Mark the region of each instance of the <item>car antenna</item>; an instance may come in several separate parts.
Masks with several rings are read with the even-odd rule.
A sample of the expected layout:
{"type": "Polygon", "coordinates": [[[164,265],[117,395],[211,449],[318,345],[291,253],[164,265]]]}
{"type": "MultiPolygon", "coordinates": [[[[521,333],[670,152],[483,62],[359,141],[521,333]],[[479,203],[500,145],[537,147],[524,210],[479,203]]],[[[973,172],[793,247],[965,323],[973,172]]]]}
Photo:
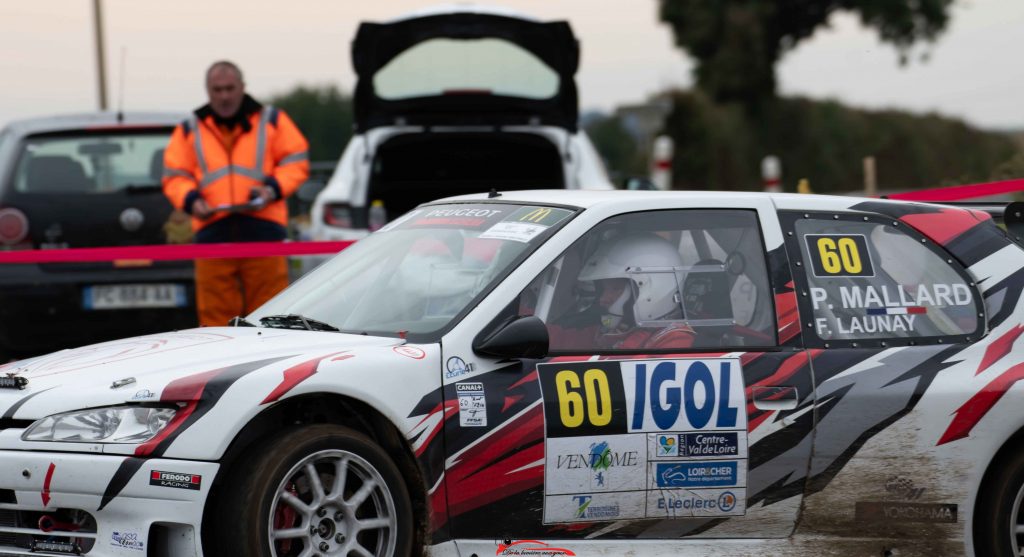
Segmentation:
{"type": "Polygon", "coordinates": [[[495,189],[497,188],[492,188],[488,194],[488,198],[494,198],[499,197],[502,195],[495,189]]]}
{"type": "Polygon", "coordinates": [[[119,124],[123,123],[124,119],[123,103],[124,99],[125,68],[126,66],[126,47],[122,46],[121,49],[121,64],[119,80],[119,90],[118,107],[116,115],[116,119],[119,124]]]}

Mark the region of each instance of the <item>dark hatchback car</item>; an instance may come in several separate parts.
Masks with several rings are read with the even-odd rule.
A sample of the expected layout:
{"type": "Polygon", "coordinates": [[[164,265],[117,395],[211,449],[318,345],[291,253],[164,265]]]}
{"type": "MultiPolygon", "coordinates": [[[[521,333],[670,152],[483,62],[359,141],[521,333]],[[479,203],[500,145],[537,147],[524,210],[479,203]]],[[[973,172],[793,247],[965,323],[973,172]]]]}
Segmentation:
{"type": "MultiPolygon", "coordinates": [[[[0,250],[36,250],[164,244],[171,238],[188,240],[188,220],[176,215],[160,189],[164,149],[174,125],[182,120],[183,115],[151,113],[93,114],[28,119],[10,123],[0,134],[0,250]]],[[[196,326],[192,261],[111,260],[107,262],[15,264],[0,265],[0,358],[19,357],[121,337],[196,326]]]]}

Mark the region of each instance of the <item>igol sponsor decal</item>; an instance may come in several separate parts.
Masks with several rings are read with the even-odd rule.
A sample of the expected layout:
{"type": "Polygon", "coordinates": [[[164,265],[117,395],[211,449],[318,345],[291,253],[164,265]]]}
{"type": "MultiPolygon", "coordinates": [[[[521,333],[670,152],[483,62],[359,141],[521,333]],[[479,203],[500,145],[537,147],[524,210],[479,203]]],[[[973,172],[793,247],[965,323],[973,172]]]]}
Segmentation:
{"type": "Polygon", "coordinates": [[[150,485],[155,486],[194,490],[200,490],[201,486],[201,476],[195,474],[168,472],[151,470],[150,485]]]}
{"type": "Polygon", "coordinates": [[[550,546],[545,542],[534,540],[506,540],[497,542],[496,556],[515,556],[522,555],[534,557],[567,556],[576,556],[574,552],[568,549],[550,546]]]}
{"type": "Polygon", "coordinates": [[[860,521],[883,522],[917,522],[940,523],[956,523],[958,508],[957,504],[892,502],[861,502],[856,502],[855,509],[856,520],[860,521]]]}

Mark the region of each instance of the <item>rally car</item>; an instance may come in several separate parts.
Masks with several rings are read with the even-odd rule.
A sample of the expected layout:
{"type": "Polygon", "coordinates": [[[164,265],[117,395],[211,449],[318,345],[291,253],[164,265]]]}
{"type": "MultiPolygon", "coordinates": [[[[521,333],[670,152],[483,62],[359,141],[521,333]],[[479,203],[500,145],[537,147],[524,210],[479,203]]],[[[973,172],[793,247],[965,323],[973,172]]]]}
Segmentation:
{"type": "Polygon", "coordinates": [[[180,556],[447,555],[1019,555],[1022,548],[1024,484],[1021,405],[1024,250],[984,211],[918,203],[797,195],[553,190],[470,195],[421,205],[340,254],[231,327],[195,329],[104,343],[17,362],[0,369],[0,555],[180,556]]]}

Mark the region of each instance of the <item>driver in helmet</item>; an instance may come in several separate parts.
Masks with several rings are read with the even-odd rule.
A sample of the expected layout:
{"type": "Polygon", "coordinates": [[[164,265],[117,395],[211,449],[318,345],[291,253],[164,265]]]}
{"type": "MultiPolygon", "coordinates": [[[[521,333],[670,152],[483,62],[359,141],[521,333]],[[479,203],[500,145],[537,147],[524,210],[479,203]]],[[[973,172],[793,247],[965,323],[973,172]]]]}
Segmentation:
{"type": "Polygon", "coordinates": [[[551,328],[551,347],[558,349],[581,349],[591,347],[602,349],[687,348],[693,345],[694,330],[682,324],[665,322],[683,319],[677,277],[674,271],[683,265],[677,249],[665,239],[652,233],[634,233],[603,243],[584,264],[578,278],[578,292],[591,292],[592,304],[573,315],[555,322],[551,328]]]}

